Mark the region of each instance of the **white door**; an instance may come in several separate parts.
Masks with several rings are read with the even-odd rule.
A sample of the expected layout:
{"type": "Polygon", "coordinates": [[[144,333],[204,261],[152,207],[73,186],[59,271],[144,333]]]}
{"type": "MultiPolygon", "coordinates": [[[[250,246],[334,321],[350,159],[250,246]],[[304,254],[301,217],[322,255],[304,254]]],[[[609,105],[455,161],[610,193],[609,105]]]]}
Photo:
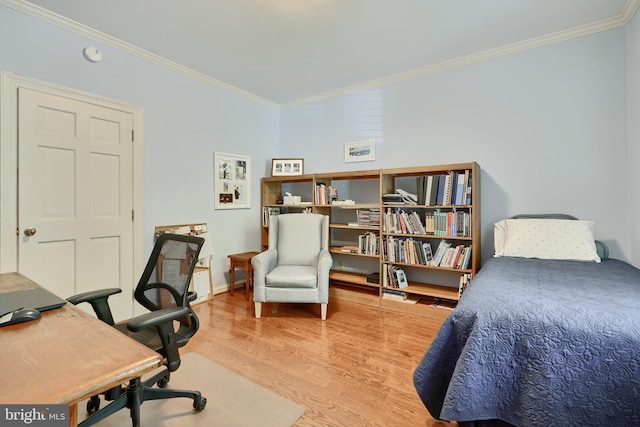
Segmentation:
{"type": "Polygon", "coordinates": [[[109,299],[116,320],[131,317],[133,310],[132,290],[133,286],[133,187],[132,182],[133,156],[132,141],[133,115],[129,112],[25,88],[18,88],[18,270],[62,297],[102,288],[121,288],[123,292],[109,299]]]}

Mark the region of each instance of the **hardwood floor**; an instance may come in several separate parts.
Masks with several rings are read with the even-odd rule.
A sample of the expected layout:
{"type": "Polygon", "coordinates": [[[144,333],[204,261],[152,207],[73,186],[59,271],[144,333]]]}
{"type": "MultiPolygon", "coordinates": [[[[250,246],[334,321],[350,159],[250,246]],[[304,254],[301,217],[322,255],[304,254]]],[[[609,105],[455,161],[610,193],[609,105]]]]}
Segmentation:
{"type": "Polygon", "coordinates": [[[320,321],[320,304],[264,304],[262,318],[254,319],[253,302],[245,300],[244,291],[239,291],[232,298],[228,293],[216,295],[214,300],[193,306],[201,321],[201,328],[184,350],[197,352],[252,381],[304,407],[306,411],[295,426],[397,426],[401,427],[422,426],[455,426],[455,423],[445,423],[432,419],[413,388],[412,373],[442,322],[426,318],[395,312],[337,299],[330,299],[327,321],[320,321]]]}

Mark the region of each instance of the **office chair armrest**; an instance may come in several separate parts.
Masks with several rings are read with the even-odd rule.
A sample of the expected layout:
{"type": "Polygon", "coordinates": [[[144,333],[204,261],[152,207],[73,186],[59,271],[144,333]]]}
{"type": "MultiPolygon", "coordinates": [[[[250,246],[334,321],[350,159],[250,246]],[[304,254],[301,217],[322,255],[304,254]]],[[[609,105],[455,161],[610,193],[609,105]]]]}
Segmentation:
{"type": "Polygon", "coordinates": [[[172,307],[143,314],[130,319],[127,323],[127,328],[135,333],[146,328],[159,325],[165,323],[170,323],[180,318],[188,315],[190,311],[187,307],[172,307]]]}
{"type": "Polygon", "coordinates": [[[154,326],[155,327],[163,345],[164,355],[166,359],[165,365],[169,372],[173,372],[179,368],[181,362],[175,337],[174,325],[174,321],[191,314],[191,310],[186,307],[173,307],[155,311],[138,316],[129,320],[127,324],[128,329],[135,332],[154,326]]]}
{"type": "Polygon", "coordinates": [[[122,292],[121,288],[110,288],[104,289],[77,294],[68,298],[67,301],[75,305],[85,302],[90,303],[98,319],[112,326],[114,325],[114,320],[108,302],[108,297],[122,292]]]}

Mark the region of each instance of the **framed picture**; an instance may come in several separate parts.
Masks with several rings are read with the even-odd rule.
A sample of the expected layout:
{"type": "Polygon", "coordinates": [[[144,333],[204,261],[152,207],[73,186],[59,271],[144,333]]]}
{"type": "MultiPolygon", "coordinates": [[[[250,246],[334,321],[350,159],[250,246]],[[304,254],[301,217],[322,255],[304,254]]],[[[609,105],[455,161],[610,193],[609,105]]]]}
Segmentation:
{"type": "Polygon", "coordinates": [[[241,209],[250,208],[251,203],[250,194],[250,158],[245,156],[216,152],[214,155],[214,203],[215,209],[241,209]]]}
{"type": "Polygon", "coordinates": [[[304,175],[304,160],[299,158],[281,158],[277,159],[272,159],[272,176],[287,176],[304,175]]]}
{"type": "Polygon", "coordinates": [[[375,140],[365,140],[363,141],[350,142],[344,144],[344,161],[348,163],[353,162],[375,161],[375,140]]]}

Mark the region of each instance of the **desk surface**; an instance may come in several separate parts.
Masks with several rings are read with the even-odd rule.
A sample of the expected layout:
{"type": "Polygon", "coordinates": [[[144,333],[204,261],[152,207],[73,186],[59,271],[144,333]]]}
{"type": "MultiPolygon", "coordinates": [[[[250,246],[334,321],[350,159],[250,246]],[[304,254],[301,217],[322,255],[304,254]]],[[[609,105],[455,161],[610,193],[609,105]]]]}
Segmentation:
{"type": "MultiPolygon", "coordinates": [[[[60,308],[43,312],[41,318],[37,320],[0,328],[0,404],[73,404],[125,382],[159,366],[162,361],[158,353],[135,341],[69,303],[60,308]]],[[[0,295],[9,291],[40,286],[18,273],[0,274],[0,295]]]]}

